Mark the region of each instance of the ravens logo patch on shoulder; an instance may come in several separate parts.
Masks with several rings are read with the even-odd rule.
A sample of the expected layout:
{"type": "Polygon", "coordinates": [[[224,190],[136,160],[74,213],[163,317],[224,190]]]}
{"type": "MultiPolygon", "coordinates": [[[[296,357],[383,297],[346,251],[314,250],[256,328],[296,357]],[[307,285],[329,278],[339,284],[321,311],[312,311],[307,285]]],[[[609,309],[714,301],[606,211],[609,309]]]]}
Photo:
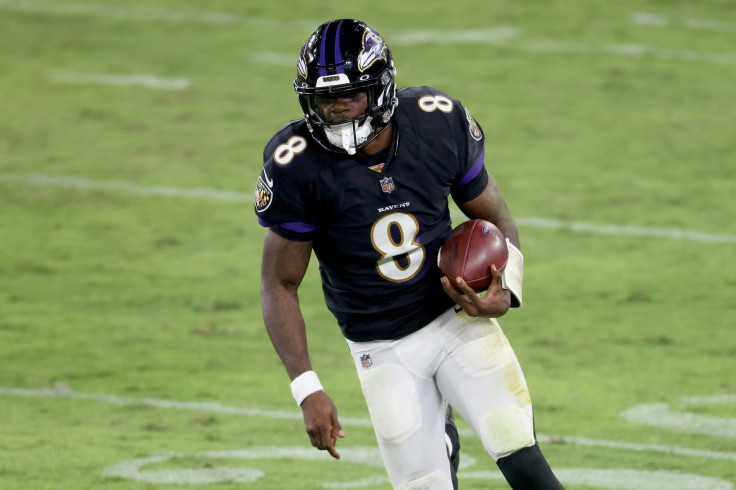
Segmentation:
{"type": "Polygon", "coordinates": [[[483,135],[480,128],[475,120],[472,116],[467,108],[465,108],[466,116],[469,124],[469,128],[471,136],[477,141],[481,140],[483,135]]]}
{"type": "Polygon", "coordinates": [[[270,205],[273,199],[273,192],[270,187],[268,187],[264,181],[259,176],[257,183],[255,191],[255,198],[254,202],[256,211],[261,212],[265,211],[270,205]]]}

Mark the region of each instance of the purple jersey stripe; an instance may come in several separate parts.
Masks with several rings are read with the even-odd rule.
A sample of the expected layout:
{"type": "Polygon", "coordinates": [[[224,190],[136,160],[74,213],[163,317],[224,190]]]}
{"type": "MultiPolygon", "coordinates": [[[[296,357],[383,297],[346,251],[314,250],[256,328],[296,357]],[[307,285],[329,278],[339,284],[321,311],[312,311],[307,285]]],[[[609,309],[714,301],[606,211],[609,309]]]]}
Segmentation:
{"type": "Polygon", "coordinates": [[[294,222],[281,223],[277,225],[275,225],[259,217],[258,216],[258,221],[261,226],[269,228],[273,226],[279,226],[287,230],[299,233],[308,233],[312,232],[316,230],[316,225],[312,224],[312,223],[294,222]]]}
{"type": "Polygon", "coordinates": [[[316,225],[311,223],[295,222],[289,222],[283,223],[277,225],[285,229],[299,233],[308,233],[316,231],[316,225]]]}
{"type": "Polygon", "coordinates": [[[337,66],[337,73],[344,73],[344,68],[342,65],[343,60],[341,55],[340,36],[342,20],[338,23],[335,39],[335,49],[334,53],[335,59],[335,63],[337,66]]]}
{"type": "Polygon", "coordinates": [[[484,166],[485,146],[479,156],[470,169],[460,181],[458,185],[463,186],[467,184],[479,175],[484,166]]]}

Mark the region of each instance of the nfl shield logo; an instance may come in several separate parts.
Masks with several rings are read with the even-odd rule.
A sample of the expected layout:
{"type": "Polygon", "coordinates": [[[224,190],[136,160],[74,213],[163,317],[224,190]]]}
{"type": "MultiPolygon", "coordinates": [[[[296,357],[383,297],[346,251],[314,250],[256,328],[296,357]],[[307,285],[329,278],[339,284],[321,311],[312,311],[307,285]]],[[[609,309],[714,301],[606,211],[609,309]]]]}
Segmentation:
{"type": "Polygon", "coordinates": [[[395,186],[392,177],[387,177],[380,180],[380,184],[383,191],[383,192],[388,193],[392,192],[395,188],[395,186]]]}
{"type": "Polygon", "coordinates": [[[360,359],[363,368],[367,368],[371,366],[372,366],[372,360],[369,354],[364,354],[360,359]]]}

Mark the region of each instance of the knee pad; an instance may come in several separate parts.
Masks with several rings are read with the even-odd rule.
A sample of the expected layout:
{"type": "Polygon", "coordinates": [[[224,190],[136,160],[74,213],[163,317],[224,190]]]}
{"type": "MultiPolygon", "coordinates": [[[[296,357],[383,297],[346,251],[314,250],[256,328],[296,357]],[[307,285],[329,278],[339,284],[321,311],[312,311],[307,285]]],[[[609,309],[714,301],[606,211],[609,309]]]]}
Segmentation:
{"type": "Polygon", "coordinates": [[[481,418],[478,430],[483,446],[496,461],[521,449],[535,444],[533,420],[531,413],[518,407],[498,407],[485,412],[481,418]]]}
{"type": "Polygon", "coordinates": [[[453,486],[449,476],[439,472],[433,472],[411,480],[402,485],[399,490],[452,490],[453,486]]]}
{"type": "Polygon", "coordinates": [[[387,443],[398,444],[406,440],[422,426],[422,413],[418,393],[411,374],[408,370],[397,364],[386,364],[379,366],[374,366],[359,373],[362,387],[377,437],[387,443]]]}

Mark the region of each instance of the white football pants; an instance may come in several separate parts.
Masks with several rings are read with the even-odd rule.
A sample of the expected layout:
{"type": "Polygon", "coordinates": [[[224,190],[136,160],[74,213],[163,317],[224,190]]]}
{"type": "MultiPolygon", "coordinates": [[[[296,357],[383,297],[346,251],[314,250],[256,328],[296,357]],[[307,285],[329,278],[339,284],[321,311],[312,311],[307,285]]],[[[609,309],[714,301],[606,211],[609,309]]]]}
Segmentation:
{"type": "Polygon", "coordinates": [[[416,333],[397,340],[365,342],[348,342],[357,370],[388,476],[394,488],[405,490],[452,490],[449,461],[446,452],[444,427],[445,415],[444,398],[448,401],[479,437],[484,447],[495,460],[535,444],[531,401],[523,374],[512,348],[495,319],[475,318],[451,308],[416,333]]]}

